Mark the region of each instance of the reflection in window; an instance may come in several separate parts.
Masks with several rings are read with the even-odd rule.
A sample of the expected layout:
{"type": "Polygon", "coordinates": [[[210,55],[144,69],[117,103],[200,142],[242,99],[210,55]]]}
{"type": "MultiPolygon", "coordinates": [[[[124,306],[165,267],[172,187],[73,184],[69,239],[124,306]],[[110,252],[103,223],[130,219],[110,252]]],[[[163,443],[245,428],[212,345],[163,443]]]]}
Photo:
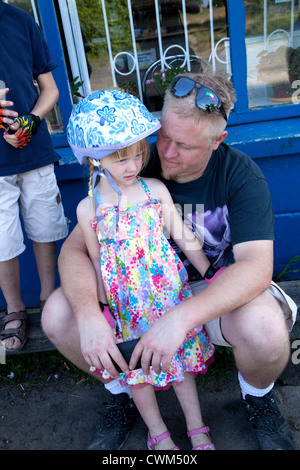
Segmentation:
{"type": "Polygon", "coordinates": [[[246,15],[247,78],[249,102],[250,108],[258,108],[283,104],[294,102],[299,93],[300,81],[300,0],[253,0],[245,2],[246,15]]]}
{"type": "Polygon", "coordinates": [[[4,0],[4,2],[21,9],[27,12],[28,13],[39,23],[38,14],[36,8],[35,1],[33,0],[4,0]]]}
{"type": "Polygon", "coordinates": [[[110,88],[116,85],[139,96],[140,90],[139,86],[147,69],[152,63],[161,58],[161,54],[171,56],[185,53],[187,36],[189,53],[209,61],[215,68],[230,71],[229,48],[226,5],[226,0],[186,0],[186,19],[183,13],[181,0],[159,0],[159,26],[156,20],[155,0],[131,0],[133,27],[133,35],[130,26],[130,19],[127,0],[90,0],[87,7],[86,0],[76,0],[76,5],[81,28],[84,38],[86,58],[89,69],[89,75],[90,87],[92,91],[110,88]],[[138,63],[138,77],[135,62],[134,48],[136,51],[138,63]]]}

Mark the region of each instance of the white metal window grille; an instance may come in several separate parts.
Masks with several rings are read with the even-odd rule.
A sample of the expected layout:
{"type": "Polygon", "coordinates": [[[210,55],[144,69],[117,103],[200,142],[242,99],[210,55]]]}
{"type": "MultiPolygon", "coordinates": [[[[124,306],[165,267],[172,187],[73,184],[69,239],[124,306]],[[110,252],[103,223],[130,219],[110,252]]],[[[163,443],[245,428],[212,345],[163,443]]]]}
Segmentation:
{"type": "MultiPolygon", "coordinates": [[[[73,78],[78,76],[83,83],[80,93],[85,96],[91,91],[82,37],[80,30],[76,0],[59,0],[59,4],[73,78]]],[[[136,36],[132,12],[132,4],[131,0],[127,0],[128,14],[129,18],[133,53],[122,50],[113,55],[111,44],[111,35],[107,13],[105,0],[99,0],[99,14],[103,15],[108,53],[113,84],[116,88],[118,75],[129,75],[135,71],[138,89],[142,101],[142,94],[141,75],[139,67],[136,36]],[[130,69],[126,72],[121,71],[117,66],[117,61],[122,56],[128,56],[131,65],[130,69]]],[[[183,65],[190,69],[189,37],[188,32],[186,10],[186,0],[182,0],[182,13],[184,33],[184,46],[175,43],[163,50],[160,10],[160,0],[153,0],[155,10],[159,58],[161,62],[161,68],[169,67],[166,60],[171,54],[172,57],[171,49],[174,48],[180,49],[184,59],[183,65]]],[[[230,72],[229,38],[225,37],[215,43],[214,29],[213,0],[201,0],[209,8],[211,53],[209,59],[214,70],[217,62],[224,64],[228,72],[230,72]],[[225,60],[218,56],[218,49],[221,43],[225,44],[226,56],[225,60]]]]}

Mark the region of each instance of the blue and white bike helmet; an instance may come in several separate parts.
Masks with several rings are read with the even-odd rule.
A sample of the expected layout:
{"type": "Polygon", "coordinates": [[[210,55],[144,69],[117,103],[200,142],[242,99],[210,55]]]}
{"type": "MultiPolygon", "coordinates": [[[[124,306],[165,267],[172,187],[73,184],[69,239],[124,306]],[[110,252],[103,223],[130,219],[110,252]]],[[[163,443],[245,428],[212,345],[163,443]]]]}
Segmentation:
{"type": "MultiPolygon", "coordinates": [[[[67,128],[67,138],[70,146],[75,156],[78,160],[80,164],[84,164],[89,156],[96,161],[116,151],[129,146],[149,136],[160,128],[160,123],[147,109],[138,98],[122,91],[114,89],[97,91],[84,98],[77,103],[72,111],[67,128]]],[[[95,185],[98,177],[104,174],[110,183],[117,192],[120,198],[121,194],[108,171],[103,169],[99,166],[94,174],[93,188],[95,185]]]]}
{"type": "Polygon", "coordinates": [[[81,164],[85,164],[87,156],[96,159],[100,159],[116,151],[129,146],[143,139],[153,133],[161,127],[159,122],[136,97],[122,91],[111,89],[112,90],[97,91],[79,101],[73,108],[67,128],[67,138],[75,156],[81,164]]]}

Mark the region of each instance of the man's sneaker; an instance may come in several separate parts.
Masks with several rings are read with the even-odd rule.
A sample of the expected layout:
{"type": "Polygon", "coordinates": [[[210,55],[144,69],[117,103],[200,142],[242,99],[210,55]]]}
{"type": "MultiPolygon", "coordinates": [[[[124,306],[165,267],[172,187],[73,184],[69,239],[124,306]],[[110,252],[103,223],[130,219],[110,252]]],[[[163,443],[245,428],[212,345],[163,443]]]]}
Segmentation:
{"type": "Polygon", "coordinates": [[[124,444],[128,436],[131,427],[138,415],[138,411],[132,399],[129,398],[127,393],[122,393],[117,395],[112,395],[112,401],[103,405],[107,408],[107,410],[100,425],[95,429],[88,446],[88,450],[119,450],[124,444]]]}
{"type": "Polygon", "coordinates": [[[246,408],[249,420],[253,425],[259,444],[261,450],[295,450],[295,445],[289,428],[277,407],[272,391],[262,397],[257,397],[246,395],[244,402],[246,408]]]}

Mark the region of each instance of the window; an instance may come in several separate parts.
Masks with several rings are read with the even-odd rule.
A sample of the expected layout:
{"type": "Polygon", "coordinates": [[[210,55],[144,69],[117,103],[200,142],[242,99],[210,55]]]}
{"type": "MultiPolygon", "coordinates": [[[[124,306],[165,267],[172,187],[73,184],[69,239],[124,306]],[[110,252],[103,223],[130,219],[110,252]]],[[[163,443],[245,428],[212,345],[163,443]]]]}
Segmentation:
{"type": "MultiPolygon", "coordinates": [[[[70,80],[78,95],[84,96],[91,91],[119,86],[143,99],[142,81],[146,70],[154,62],[160,59],[164,62],[167,58],[180,55],[182,60],[178,64],[185,68],[189,67],[189,57],[195,56],[211,63],[214,68],[230,70],[230,60],[228,30],[226,15],[226,1],[220,0],[143,0],[120,0],[116,1],[94,0],[87,2],[83,0],[57,0],[61,20],[68,59],[70,80]]],[[[154,88],[151,92],[151,111],[159,110],[156,100],[154,88]]]]}
{"type": "Polygon", "coordinates": [[[297,98],[300,86],[300,2],[291,0],[252,0],[245,2],[246,16],[246,31],[245,35],[247,55],[247,84],[250,109],[282,105],[289,103],[297,98]]]}
{"type": "MultiPolygon", "coordinates": [[[[195,69],[191,58],[195,57],[209,63],[215,70],[230,72],[237,95],[237,101],[229,120],[229,125],[281,119],[299,116],[300,90],[299,52],[300,40],[300,0],[88,0],[9,0],[10,4],[23,8],[35,17],[44,30],[53,57],[60,65],[53,73],[60,90],[59,106],[55,108],[47,120],[56,147],[64,147],[67,143],[63,131],[66,127],[72,107],[76,101],[95,90],[120,87],[136,95],[146,103],[144,91],[146,72],[151,64],[158,60],[161,68],[167,68],[169,57],[182,56],[177,64],[186,70],[195,69]],[[282,84],[288,80],[292,97],[280,101],[277,97],[282,84]],[[293,54],[294,59],[290,81],[289,62],[293,54]]],[[[162,99],[154,85],[149,84],[147,91],[150,110],[159,113],[162,99]]]]}

